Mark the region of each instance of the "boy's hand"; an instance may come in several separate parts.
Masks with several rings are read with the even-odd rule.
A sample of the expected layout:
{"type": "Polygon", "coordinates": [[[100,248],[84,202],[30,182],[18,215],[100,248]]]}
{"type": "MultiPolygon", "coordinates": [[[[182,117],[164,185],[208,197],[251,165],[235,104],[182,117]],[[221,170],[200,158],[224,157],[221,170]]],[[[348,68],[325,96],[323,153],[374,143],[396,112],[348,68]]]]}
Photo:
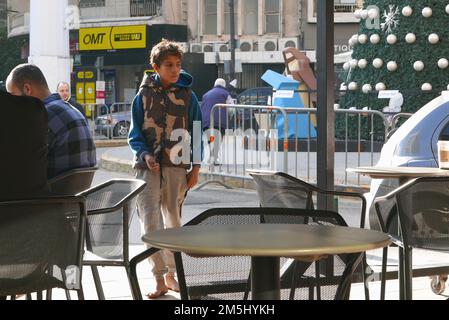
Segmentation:
{"type": "Polygon", "coordinates": [[[160,171],[160,164],[155,161],[154,157],[148,154],[147,153],[144,157],[145,161],[147,165],[147,166],[151,172],[155,173],[159,173],[160,171]]]}
{"type": "Polygon", "coordinates": [[[200,167],[198,166],[194,166],[192,170],[187,174],[187,183],[188,189],[192,189],[198,182],[200,167]]]}

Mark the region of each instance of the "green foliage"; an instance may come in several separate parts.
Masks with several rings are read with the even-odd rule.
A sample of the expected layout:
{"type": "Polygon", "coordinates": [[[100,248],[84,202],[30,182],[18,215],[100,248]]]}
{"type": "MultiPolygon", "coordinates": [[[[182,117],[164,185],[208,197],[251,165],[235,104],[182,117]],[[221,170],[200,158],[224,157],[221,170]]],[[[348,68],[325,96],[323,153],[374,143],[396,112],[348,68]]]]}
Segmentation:
{"type": "Polygon", "coordinates": [[[6,28],[0,28],[0,81],[5,80],[11,70],[18,64],[22,63],[23,61],[21,58],[21,49],[24,44],[26,44],[26,37],[15,37],[11,39],[7,39],[7,32],[6,28]]]}
{"type": "MultiPolygon", "coordinates": [[[[355,81],[359,88],[355,91],[348,91],[340,98],[340,107],[347,109],[353,107],[360,109],[367,107],[374,110],[381,110],[388,105],[388,100],[378,99],[378,95],[375,91],[369,94],[362,93],[363,84],[371,84],[373,91],[377,83],[383,82],[388,90],[400,90],[404,97],[402,112],[415,112],[439,95],[441,91],[446,90],[449,83],[449,69],[440,69],[437,63],[439,59],[444,58],[449,59],[449,16],[444,9],[449,2],[438,0],[403,0],[364,0],[364,10],[370,6],[377,6],[380,10],[380,24],[385,22],[384,13],[390,11],[390,4],[399,9],[399,13],[396,17],[398,24],[390,33],[378,28],[368,28],[365,20],[361,19],[359,34],[367,34],[368,40],[372,34],[379,34],[381,41],[377,44],[373,44],[369,41],[365,44],[356,44],[353,50],[352,59],[366,59],[369,63],[365,69],[355,68],[344,76],[346,84],[355,81]],[[439,34],[440,40],[438,44],[429,44],[428,36],[433,33],[439,34]],[[419,60],[424,61],[425,67],[421,72],[414,71],[413,64],[419,60]],[[381,69],[373,68],[372,61],[376,58],[381,58],[384,63],[381,69]],[[414,33],[416,37],[416,42],[412,44],[406,43],[405,38],[408,33],[414,33]],[[391,45],[386,42],[388,34],[395,34],[398,40],[395,44],[391,45]],[[412,16],[407,17],[402,14],[402,9],[406,6],[410,6],[413,10],[412,16]],[[395,61],[398,66],[397,70],[392,72],[387,70],[388,61],[395,61]],[[430,18],[423,17],[422,9],[429,6],[433,12],[430,18]],[[422,91],[421,86],[425,83],[431,83],[433,91],[422,91]]],[[[374,134],[383,132],[383,123],[375,122],[374,134]]],[[[337,136],[343,135],[344,123],[336,123],[337,136]]],[[[357,135],[357,127],[354,123],[349,126],[349,136],[357,135]]],[[[370,139],[369,124],[362,131],[362,138],[370,139]]]]}
{"type": "Polygon", "coordinates": [[[367,59],[368,67],[364,69],[357,68],[350,73],[346,83],[356,81],[359,89],[355,92],[349,92],[341,98],[341,107],[346,108],[354,107],[361,108],[366,106],[371,109],[380,110],[387,104],[387,100],[378,100],[376,94],[365,94],[360,90],[364,84],[371,84],[373,89],[377,83],[383,82],[389,90],[400,90],[404,97],[403,112],[414,112],[436,97],[442,90],[446,90],[449,83],[449,69],[440,69],[437,64],[438,60],[442,58],[449,59],[449,14],[446,13],[445,8],[448,2],[435,0],[431,1],[413,0],[398,1],[392,0],[387,1],[371,0],[365,0],[364,9],[372,5],[379,7],[381,22],[385,21],[382,14],[389,11],[389,5],[394,5],[399,9],[399,13],[396,17],[400,24],[390,33],[396,35],[398,42],[392,46],[385,41],[389,34],[380,29],[368,29],[365,20],[361,20],[359,34],[365,34],[369,37],[373,34],[379,34],[381,40],[379,44],[373,44],[369,41],[365,44],[356,44],[353,51],[353,59],[367,59]],[[419,60],[423,61],[425,65],[424,71],[416,72],[413,67],[414,62],[419,60]],[[433,33],[439,34],[440,42],[433,45],[428,42],[428,36],[433,33]],[[378,69],[372,67],[372,61],[376,58],[381,58],[384,62],[383,68],[378,69]],[[414,33],[417,39],[415,43],[409,44],[404,40],[407,33],[414,33]],[[429,18],[424,18],[421,11],[425,7],[430,7],[433,11],[433,15],[429,18]],[[395,61],[398,65],[398,69],[393,72],[388,71],[386,66],[389,61],[395,61]],[[402,16],[402,9],[406,6],[410,6],[413,10],[412,15],[408,17],[402,16]],[[430,93],[421,90],[422,83],[431,83],[433,89],[430,93]]]}

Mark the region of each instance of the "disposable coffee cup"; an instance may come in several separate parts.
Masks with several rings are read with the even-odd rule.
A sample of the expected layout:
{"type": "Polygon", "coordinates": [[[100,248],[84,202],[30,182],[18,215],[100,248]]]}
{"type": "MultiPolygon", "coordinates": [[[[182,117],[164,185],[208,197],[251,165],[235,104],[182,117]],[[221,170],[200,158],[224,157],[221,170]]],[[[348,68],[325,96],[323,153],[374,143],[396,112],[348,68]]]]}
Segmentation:
{"type": "Polygon", "coordinates": [[[438,154],[439,168],[444,169],[449,169],[449,141],[440,141],[442,140],[438,141],[438,154]]]}

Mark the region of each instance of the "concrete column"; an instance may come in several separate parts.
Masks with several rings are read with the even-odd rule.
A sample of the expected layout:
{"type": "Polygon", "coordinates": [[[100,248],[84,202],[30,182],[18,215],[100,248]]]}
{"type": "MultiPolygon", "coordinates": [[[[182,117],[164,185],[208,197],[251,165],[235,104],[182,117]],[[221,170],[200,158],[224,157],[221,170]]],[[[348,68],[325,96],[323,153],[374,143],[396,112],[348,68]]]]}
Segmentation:
{"type": "Polygon", "coordinates": [[[243,30],[244,24],[243,19],[245,19],[244,5],[244,1],[240,0],[239,0],[236,2],[237,6],[237,10],[236,10],[238,22],[237,23],[237,34],[240,38],[243,34],[243,30]]]}
{"type": "Polygon", "coordinates": [[[47,80],[50,91],[55,92],[57,83],[63,81],[70,83],[70,72],[71,67],[69,47],[69,30],[66,26],[66,11],[68,4],[68,0],[30,0],[30,55],[28,59],[29,63],[37,65],[43,72],[47,80]]]}
{"type": "Polygon", "coordinates": [[[258,15],[258,34],[259,36],[263,36],[265,32],[265,10],[264,1],[262,0],[258,0],[258,8],[259,6],[258,15]]]}
{"type": "Polygon", "coordinates": [[[217,12],[218,10],[217,17],[217,35],[220,36],[224,34],[224,0],[217,0],[217,12]]]}

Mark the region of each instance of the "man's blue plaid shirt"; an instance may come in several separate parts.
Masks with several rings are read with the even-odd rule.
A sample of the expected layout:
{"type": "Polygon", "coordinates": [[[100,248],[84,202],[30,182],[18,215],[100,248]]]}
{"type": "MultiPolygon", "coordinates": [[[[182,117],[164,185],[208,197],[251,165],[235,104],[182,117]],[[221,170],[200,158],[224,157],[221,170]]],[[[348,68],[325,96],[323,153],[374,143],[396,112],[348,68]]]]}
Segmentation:
{"type": "Polygon", "coordinates": [[[80,112],[65,103],[58,94],[53,94],[43,100],[48,114],[48,125],[49,129],[48,138],[48,164],[47,175],[49,179],[71,169],[89,167],[94,167],[96,164],[96,149],[90,131],[88,122],[80,112]]]}

